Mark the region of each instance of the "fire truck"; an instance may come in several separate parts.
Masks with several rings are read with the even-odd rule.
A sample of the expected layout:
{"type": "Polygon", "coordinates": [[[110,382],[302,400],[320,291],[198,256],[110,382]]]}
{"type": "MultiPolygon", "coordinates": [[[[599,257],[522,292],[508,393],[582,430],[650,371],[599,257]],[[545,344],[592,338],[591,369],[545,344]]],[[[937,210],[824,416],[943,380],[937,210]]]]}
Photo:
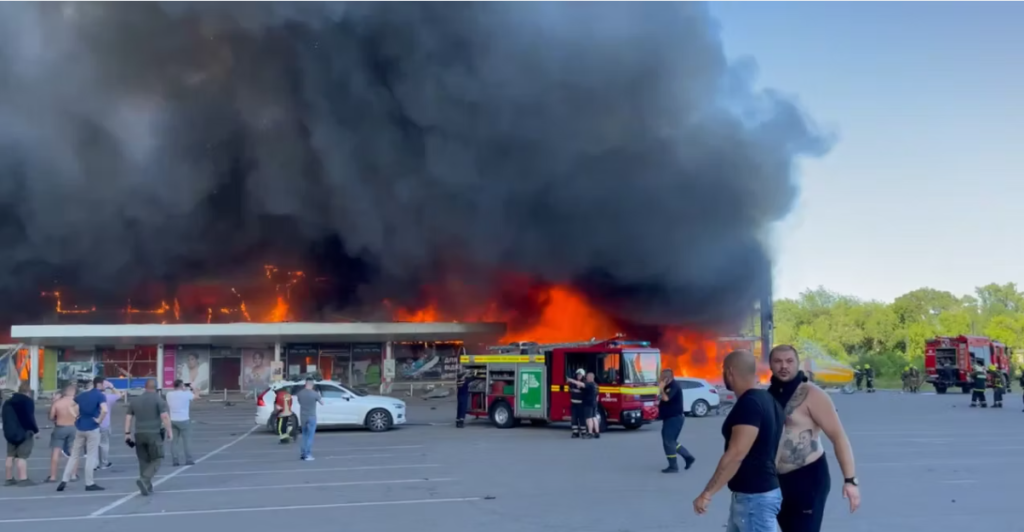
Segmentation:
{"type": "Polygon", "coordinates": [[[659,350],[651,347],[649,342],[627,340],[620,335],[610,340],[556,344],[541,344],[525,342],[487,348],[488,354],[462,355],[459,361],[469,373],[470,404],[467,414],[479,418],[488,418],[498,428],[512,428],[525,419],[537,425],[570,420],[570,392],[567,380],[580,368],[594,373],[598,389],[598,411],[602,428],[615,423],[633,431],[657,418],[658,390],[657,383],[661,371],[659,350]]]}
{"type": "MultiPolygon", "coordinates": [[[[933,384],[937,394],[944,394],[948,388],[960,387],[963,393],[970,393],[973,385],[971,374],[975,365],[980,362],[986,369],[995,364],[998,373],[1004,381],[1004,385],[1009,393],[1011,369],[1009,364],[1011,350],[1003,344],[984,337],[962,336],[953,337],[937,337],[926,341],[925,352],[925,363],[926,381],[933,384]]],[[[992,387],[993,376],[989,374],[988,387],[992,387]]]]}

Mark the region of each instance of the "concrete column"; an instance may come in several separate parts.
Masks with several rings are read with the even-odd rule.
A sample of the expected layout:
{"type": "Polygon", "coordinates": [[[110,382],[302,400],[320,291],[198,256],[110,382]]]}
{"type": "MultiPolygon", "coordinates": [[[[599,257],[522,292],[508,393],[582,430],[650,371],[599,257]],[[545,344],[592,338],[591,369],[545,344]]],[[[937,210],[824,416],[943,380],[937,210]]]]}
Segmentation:
{"type": "Polygon", "coordinates": [[[274,354],[274,361],[278,362],[281,361],[282,346],[280,341],[279,343],[279,341],[275,343],[274,354]]]}
{"type": "Polygon", "coordinates": [[[157,389],[162,390],[164,386],[164,344],[157,344],[157,359],[156,363],[157,367],[157,389]]]}
{"type": "Polygon", "coordinates": [[[394,368],[394,363],[393,342],[387,341],[384,346],[382,361],[381,374],[382,377],[381,382],[380,393],[385,394],[390,393],[393,385],[393,376],[387,376],[389,372],[387,368],[394,368]]]}
{"type": "MultiPolygon", "coordinates": [[[[40,391],[39,358],[39,345],[30,345],[29,349],[30,359],[30,373],[29,380],[33,398],[37,400],[40,391]]],[[[50,371],[55,371],[57,368],[51,368],[50,371]]]]}

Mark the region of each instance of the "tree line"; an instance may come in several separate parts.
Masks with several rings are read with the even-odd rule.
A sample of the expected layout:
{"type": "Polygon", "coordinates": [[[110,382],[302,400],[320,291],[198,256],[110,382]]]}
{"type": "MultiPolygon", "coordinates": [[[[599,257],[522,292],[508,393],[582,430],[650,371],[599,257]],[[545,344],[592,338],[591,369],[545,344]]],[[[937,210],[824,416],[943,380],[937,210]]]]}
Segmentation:
{"type": "Polygon", "coordinates": [[[867,301],[821,288],[805,291],[798,298],[777,300],[774,305],[774,342],[796,345],[806,350],[817,351],[849,364],[870,364],[880,377],[896,377],[908,364],[923,369],[925,341],[935,336],[984,335],[1013,348],[1015,361],[1024,353],[1024,293],[1020,292],[1015,283],[999,284],[994,283],[977,288],[974,295],[958,297],[949,292],[927,288],[918,289],[898,297],[891,303],[867,301]]]}

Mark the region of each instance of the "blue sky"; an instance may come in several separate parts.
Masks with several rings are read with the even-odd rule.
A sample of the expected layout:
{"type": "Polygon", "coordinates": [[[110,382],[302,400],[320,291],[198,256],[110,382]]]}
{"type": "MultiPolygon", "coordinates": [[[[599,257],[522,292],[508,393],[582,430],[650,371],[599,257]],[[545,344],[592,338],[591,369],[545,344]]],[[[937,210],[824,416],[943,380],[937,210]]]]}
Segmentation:
{"type": "Polygon", "coordinates": [[[1024,282],[1024,105],[1024,3],[948,3],[834,2],[780,3],[713,3],[729,56],[753,56],[760,67],[760,84],[794,94],[820,123],[838,131],[838,143],[825,158],[803,162],[799,177],[802,191],[794,212],[776,230],[776,296],[791,297],[818,285],[866,299],[889,300],[923,285],[963,295],[988,282],[1024,282]]]}

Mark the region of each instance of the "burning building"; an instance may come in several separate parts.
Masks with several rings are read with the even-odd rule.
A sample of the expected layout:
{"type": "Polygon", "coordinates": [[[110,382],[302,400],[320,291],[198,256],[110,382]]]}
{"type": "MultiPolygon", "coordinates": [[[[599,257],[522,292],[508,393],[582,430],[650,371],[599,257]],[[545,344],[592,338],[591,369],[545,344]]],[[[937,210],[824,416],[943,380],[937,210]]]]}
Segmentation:
{"type": "MultiPolygon", "coordinates": [[[[216,325],[270,323],[497,322],[506,324],[505,340],[590,339],[620,332],[676,346],[678,370],[714,367],[707,341],[741,331],[772,278],[767,228],[788,213],[797,195],[793,175],[799,157],[823,154],[830,144],[791,97],[755,86],[751,61],[729,62],[706,6],[697,4],[269,3],[142,3],[115,7],[101,2],[0,5],[0,233],[0,310],[6,325],[216,325]]],[[[94,348],[92,362],[115,365],[136,355],[103,354],[94,348]]],[[[71,348],[32,334],[19,338],[50,347],[76,358],[71,348]]],[[[156,345],[137,355],[149,362],[156,345]]]]}

